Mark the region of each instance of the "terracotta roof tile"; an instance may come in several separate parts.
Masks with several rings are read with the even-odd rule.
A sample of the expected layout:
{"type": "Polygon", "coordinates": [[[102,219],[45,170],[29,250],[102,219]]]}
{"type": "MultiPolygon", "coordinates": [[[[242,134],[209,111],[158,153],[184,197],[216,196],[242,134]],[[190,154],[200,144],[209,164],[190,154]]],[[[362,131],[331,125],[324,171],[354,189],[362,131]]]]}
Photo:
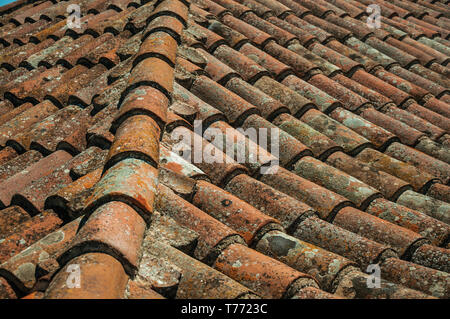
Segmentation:
{"type": "Polygon", "coordinates": [[[213,267],[222,272],[266,298],[291,298],[298,290],[307,286],[318,288],[317,282],[309,276],[293,269],[284,264],[255,251],[245,246],[237,244],[232,244],[219,256],[213,267]]]}
{"type": "Polygon", "coordinates": [[[257,45],[262,47],[269,41],[275,39],[271,35],[259,29],[240,20],[235,18],[231,15],[227,14],[221,20],[225,25],[229,27],[242,34],[250,40],[257,45]]]}
{"type": "Polygon", "coordinates": [[[410,183],[415,190],[426,190],[434,182],[439,179],[424,171],[422,167],[418,168],[410,164],[401,161],[389,156],[389,155],[378,152],[369,148],[367,148],[356,156],[358,159],[368,163],[372,166],[387,172],[410,183]]]}
{"type": "MultiPolygon", "coordinates": [[[[282,47],[273,41],[271,41],[265,46],[265,50],[273,56],[287,64],[291,66],[296,75],[302,78],[307,79],[312,76],[316,74],[321,73],[320,68],[310,61],[292,51],[282,47]]],[[[286,72],[283,74],[277,74],[277,78],[281,81],[287,74],[286,72]]]]}
{"type": "Polygon", "coordinates": [[[294,90],[282,84],[267,76],[263,76],[254,83],[254,86],[268,95],[275,99],[279,101],[285,106],[289,109],[290,113],[297,117],[300,116],[311,108],[316,108],[313,102],[302,95],[298,93],[294,90]]]}
{"type": "Polygon", "coordinates": [[[190,74],[201,75],[205,74],[205,71],[200,67],[190,61],[185,59],[181,57],[177,57],[176,60],[176,68],[184,69],[186,72],[190,74]]]}
{"type": "Polygon", "coordinates": [[[127,299],[165,299],[164,297],[153,290],[149,287],[145,285],[143,285],[135,281],[130,281],[128,282],[127,291],[127,299]]]}
{"type": "Polygon", "coordinates": [[[219,17],[225,14],[225,13],[229,13],[229,10],[223,6],[218,4],[213,1],[209,0],[194,0],[193,3],[203,8],[212,14],[218,17],[219,17]]]}
{"type": "Polygon", "coordinates": [[[382,193],[385,198],[393,200],[396,200],[398,196],[406,190],[413,188],[406,182],[389,174],[371,167],[367,164],[341,152],[335,152],[328,157],[326,161],[327,163],[344,172],[366,183],[382,193]]]}
{"type": "Polygon", "coordinates": [[[439,298],[447,298],[450,277],[448,273],[436,270],[401,260],[392,258],[388,258],[385,262],[381,264],[381,270],[387,272],[387,279],[399,283],[401,280],[410,287],[424,292],[439,298]],[[434,289],[435,285],[442,287],[441,289],[434,289]]]}
{"type": "Polygon", "coordinates": [[[112,130],[115,131],[118,126],[122,125],[123,122],[136,115],[145,115],[153,119],[158,128],[162,130],[166,122],[168,100],[162,92],[150,86],[142,86],[135,89],[129,93],[120,105],[120,110],[113,124],[112,130]]]}
{"type": "Polygon", "coordinates": [[[154,235],[150,230],[148,233],[148,240],[143,241],[145,246],[151,254],[157,257],[166,259],[175,265],[183,271],[183,275],[178,286],[176,297],[181,299],[196,298],[222,298],[226,299],[243,298],[259,298],[254,292],[222,273],[177,250],[162,242],[150,241],[150,235],[154,235]],[[204,284],[198,285],[199,281],[204,284]],[[217,285],[218,281],[221,284],[217,285]]]}
{"type": "MultiPolygon", "coordinates": [[[[398,28],[403,30],[406,32],[414,34],[412,30],[410,29],[415,29],[422,33],[424,35],[431,38],[435,37],[436,35],[440,36],[441,34],[437,31],[428,28],[422,25],[419,25],[415,22],[421,20],[421,16],[417,18],[412,16],[412,14],[407,15],[409,16],[393,17],[391,18],[390,23],[391,24],[398,26],[398,28]]],[[[427,14],[423,12],[423,16],[427,14]]]]}
{"type": "Polygon", "coordinates": [[[4,278],[0,277],[0,297],[3,299],[17,299],[17,296],[14,290],[11,286],[4,278]]]}
{"type": "Polygon", "coordinates": [[[269,166],[271,162],[277,162],[277,157],[273,155],[250,138],[246,137],[243,132],[238,131],[225,122],[221,121],[217,121],[210,126],[210,132],[218,133],[211,142],[214,145],[218,148],[221,148],[225,144],[233,150],[227,150],[227,156],[242,163],[249,171],[250,175],[258,174],[264,166],[269,166]]]}
{"type": "MultiPolygon", "coordinates": [[[[296,36],[298,41],[303,45],[307,45],[310,42],[315,40],[316,38],[317,37],[306,32],[300,28],[283,20],[276,17],[271,17],[267,19],[267,20],[274,25],[279,27],[287,31],[296,36]]],[[[291,41],[293,42],[289,44],[291,45],[295,45],[297,41],[291,41]]]]}
{"type": "MultiPolygon", "coordinates": [[[[257,2],[261,5],[259,6],[264,6],[271,9],[272,10],[274,15],[279,16],[283,16],[287,14],[287,13],[291,11],[291,9],[285,5],[279,2],[268,0],[257,0],[257,2]]],[[[262,16],[264,15],[262,15],[258,13],[258,15],[262,16]]]]}
{"type": "Polygon", "coordinates": [[[211,105],[214,105],[218,110],[222,111],[233,126],[238,126],[244,121],[247,116],[258,113],[257,109],[252,105],[240,97],[205,76],[200,76],[195,81],[191,89],[191,92],[211,105]]]}
{"type": "MultiPolygon", "coordinates": [[[[109,112],[104,111],[109,114],[112,112],[111,109],[116,109],[119,104],[122,92],[126,88],[128,80],[130,73],[126,73],[121,77],[116,77],[115,72],[123,71],[123,69],[127,70],[128,63],[121,63],[114,68],[109,71],[108,77],[108,81],[109,85],[104,88],[92,99],[92,103],[94,108],[92,115],[96,115],[102,110],[106,108],[109,112]]],[[[128,59],[129,63],[131,69],[131,59],[128,59]]]]}
{"type": "MultiPolygon", "coordinates": [[[[21,80],[21,82],[40,72],[45,69],[42,67],[29,71],[22,67],[16,69],[9,72],[2,68],[2,72],[6,73],[4,77],[0,81],[2,85],[0,93],[4,94],[7,89],[8,84],[16,83],[21,80]]],[[[6,99],[7,100],[2,100],[0,106],[3,111],[7,111],[11,110],[14,106],[12,102],[6,99]]]]}
{"type": "Polygon", "coordinates": [[[110,131],[111,126],[113,121],[115,117],[115,114],[105,114],[105,117],[99,118],[97,122],[87,130],[86,137],[88,143],[88,147],[95,146],[99,147],[103,149],[107,149],[111,146],[114,136],[110,131]]]}
{"type": "Polygon", "coordinates": [[[299,119],[318,131],[323,133],[330,138],[337,144],[342,147],[345,152],[353,155],[359,152],[366,147],[372,147],[371,143],[366,139],[350,129],[330,117],[315,109],[311,109],[302,115],[303,116],[299,119]]]}
{"type": "Polygon", "coordinates": [[[0,7],[0,11],[4,14],[6,14],[17,9],[28,5],[26,2],[26,0],[20,0],[7,4],[3,5],[0,7]]]}
{"type": "Polygon", "coordinates": [[[111,201],[103,205],[89,216],[88,220],[84,220],[75,237],[71,242],[67,250],[58,257],[58,261],[62,266],[70,260],[86,253],[97,252],[103,252],[112,255],[122,263],[126,272],[131,275],[136,271],[138,264],[140,249],[142,242],[146,225],[143,219],[131,207],[124,203],[115,201],[111,201]]]}
{"type": "Polygon", "coordinates": [[[36,163],[28,167],[28,169],[20,172],[12,176],[5,180],[1,184],[1,201],[5,206],[9,206],[11,201],[11,197],[17,192],[21,190],[32,183],[33,181],[46,176],[52,172],[55,168],[60,166],[71,158],[70,154],[64,151],[58,151],[42,159],[36,163]]]}
{"type": "Polygon", "coordinates": [[[313,298],[324,299],[347,298],[448,298],[448,253],[450,233],[448,206],[450,71],[449,12],[444,1],[373,0],[204,0],[126,1],[117,0],[45,1],[30,3],[21,0],[0,9],[0,298],[115,298],[119,299],[204,298],[313,298]],[[383,275],[378,289],[366,288],[368,264],[381,264],[383,275]],[[367,6],[374,4],[381,6],[381,29],[366,28],[367,6]],[[67,286],[68,266],[78,262],[84,277],[78,290],[67,286]],[[81,6],[81,29],[69,26],[68,4],[81,6]],[[267,130],[270,143],[251,139],[251,131],[267,130]]]}
{"type": "Polygon", "coordinates": [[[400,67],[401,66],[393,66],[388,70],[392,73],[406,80],[419,86],[423,89],[436,96],[441,96],[447,92],[449,92],[444,87],[434,82],[422,77],[417,74],[400,67]]]}
{"type": "MultiPolygon", "coordinates": [[[[396,62],[388,57],[379,52],[372,48],[368,48],[367,44],[353,37],[351,37],[345,41],[345,45],[337,41],[330,41],[326,44],[326,48],[332,49],[337,53],[343,56],[350,57],[355,62],[361,64],[351,69],[349,75],[351,75],[354,71],[358,70],[361,66],[365,68],[368,72],[377,68],[381,65],[389,65],[396,62]],[[370,52],[372,54],[367,54],[370,52]]],[[[331,63],[340,64],[339,59],[335,62],[329,58],[333,55],[326,57],[331,63]]],[[[347,66],[344,70],[348,70],[347,66]]]]}
{"type": "Polygon", "coordinates": [[[302,143],[311,149],[315,157],[323,159],[327,157],[332,153],[343,149],[336,143],[325,135],[319,132],[312,128],[308,125],[301,121],[288,114],[282,114],[274,119],[273,123],[281,129],[291,135],[297,139],[302,143]]]}
{"type": "Polygon", "coordinates": [[[56,166],[52,172],[33,181],[21,190],[15,193],[11,200],[11,204],[17,204],[26,209],[31,214],[35,214],[48,208],[47,197],[51,195],[72,182],[72,179],[70,175],[70,171],[72,167],[84,162],[92,156],[90,151],[85,151],[70,159],[60,166],[56,166]]]}
{"type": "Polygon", "coordinates": [[[205,212],[179,197],[172,191],[164,185],[159,185],[159,197],[156,206],[158,210],[166,216],[173,218],[178,224],[190,229],[198,234],[198,242],[193,253],[195,257],[209,264],[213,262],[225,247],[232,243],[244,243],[244,241],[238,233],[209,215],[205,212]]]}
{"type": "MultiPolygon", "coordinates": [[[[37,69],[36,72],[30,72],[30,77],[15,87],[13,87],[15,81],[22,80],[19,78],[4,87],[3,86],[5,98],[9,99],[17,106],[29,101],[34,104],[37,104],[42,101],[46,91],[42,90],[42,86],[51,84],[55,85],[57,82],[53,83],[48,80],[61,79],[64,69],[61,65],[45,71],[44,68],[37,69]],[[11,90],[7,87],[10,86],[11,90]]],[[[83,69],[83,65],[73,69],[74,71],[70,72],[64,76],[64,78],[68,77],[72,74],[83,69]]]]}
{"type": "Polygon", "coordinates": [[[141,216],[148,222],[149,216],[153,210],[154,197],[155,195],[154,191],[156,183],[156,169],[145,162],[138,159],[129,158],[121,161],[107,170],[99,183],[97,183],[93,192],[86,205],[85,214],[93,213],[99,207],[106,202],[113,200],[121,201],[126,203],[138,211],[141,216]],[[127,180],[122,180],[123,176],[127,176],[127,180]],[[143,189],[141,185],[147,186],[143,189]]]}
{"type": "Polygon", "coordinates": [[[397,284],[381,279],[380,282],[380,288],[375,290],[366,287],[363,283],[367,281],[369,275],[356,270],[352,266],[344,270],[336,290],[336,295],[342,295],[349,298],[360,298],[369,299],[378,298],[401,299],[432,299],[436,298],[419,291],[407,288],[401,284],[397,284]]]}
{"type": "Polygon", "coordinates": [[[282,168],[278,168],[276,174],[267,174],[260,177],[261,181],[307,204],[316,210],[321,218],[328,220],[332,220],[339,209],[353,204],[348,199],[329,190],[305,179],[293,173],[282,168]],[[292,189],[292,185],[297,185],[298,187],[292,189]]]}
{"type": "Polygon", "coordinates": [[[158,58],[154,57],[150,57],[138,63],[132,70],[128,83],[129,87],[128,86],[127,93],[132,88],[144,85],[149,86],[153,85],[169,98],[170,98],[170,92],[172,92],[173,82],[173,74],[171,66],[166,62],[158,58]],[[165,74],[165,77],[156,77],[155,73],[156,74],[165,74]],[[148,70],[152,70],[152,72],[148,72],[148,70]]]}
{"type": "Polygon", "coordinates": [[[300,1],[295,1],[302,5],[311,10],[312,13],[317,16],[322,17],[333,11],[324,6],[319,3],[316,3],[312,1],[306,0],[298,0],[300,1]]]}
{"type": "Polygon", "coordinates": [[[3,114],[9,112],[13,110],[14,106],[9,100],[4,100],[0,102],[1,103],[0,106],[2,113],[3,114]]]}
{"type": "MultiPolygon", "coordinates": [[[[249,102],[256,106],[262,117],[266,118],[268,120],[272,120],[277,114],[282,113],[288,113],[290,110],[279,101],[268,95],[262,91],[239,78],[234,78],[229,80],[225,86],[226,88],[235,93],[249,102]]],[[[250,115],[247,119],[253,116],[254,115],[250,115]]]]}
{"type": "Polygon", "coordinates": [[[22,60],[19,65],[31,70],[38,67],[40,62],[44,60],[46,57],[63,48],[74,40],[68,36],[64,36],[54,42],[49,42],[49,46],[33,54],[28,56],[27,59],[22,60]]]}
{"type": "Polygon", "coordinates": [[[49,26],[51,23],[47,21],[43,20],[39,20],[38,22],[32,23],[26,23],[15,29],[9,32],[1,34],[0,42],[5,43],[10,43],[8,44],[16,43],[20,45],[27,44],[30,40],[33,35],[49,26]]]}
{"type": "Polygon", "coordinates": [[[409,35],[405,32],[391,25],[384,22],[382,21],[387,21],[382,16],[381,21],[381,25],[382,29],[378,29],[374,31],[374,35],[378,38],[382,40],[386,40],[390,37],[394,37],[395,39],[402,40],[409,35]]]}
{"type": "Polygon", "coordinates": [[[300,223],[295,232],[294,236],[309,243],[316,245],[331,252],[338,254],[355,262],[364,270],[370,264],[375,263],[387,257],[396,255],[395,251],[387,246],[383,245],[337,226],[333,225],[314,217],[311,217],[300,223]]]}
{"type": "Polygon", "coordinates": [[[197,190],[193,198],[193,203],[200,208],[217,219],[238,232],[243,237],[247,244],[251,244],[262,236],[266,232],[273,229],[282,229],[277,225],[279,221],[266,215],[238,198],[215,186],[205,181],[199,181],[197,184],[197,190]]]}
{"type": "Polygon", "coordinates": [[[29,214],[19,206],[11,206],[1,210],[0,213],[1,226],[0,229],[0,236],[3,238],[13,233],[15,228],[19,225],[31,218],[29,214]]]}
{"type": "MultiPolygon", "coordinates": [[[[388,115],[395,122],[399,121],[405,124],[399,124],[399,128],[402,128],[401,131],[397,131],[397,136],[401,139],[403,143],[410,145],[411,142],[412,145],[416,144],[421,136],[417,131],[421,132],[429,137],[434,140],[439,138],[443,135],[445,131],[438,127],[417,116],[410,112],[401,109],[396,107],[391,104],[387,106],[383,109],[385,115],[388,115]],[[405,135],[406,131],[410,133],[412,139],[419,138],[413,141],[409,140],[405,135]]],[[[387,130],[389,125],[387,124],[389,120],[387,120],[386,125],[387,130]]]]}
{"type": "Polygon", "coordinates": [[[196,232],[188,228],[183,226],[167,215],[163,215],[156,211],[152,217],[152,228],[151,232],[159,232],[163,234],[164,240],[172,246],[187,254],[192,255],[194,249],[198,246],[199,234],[196,232]]]}
{"type": "Polygon", "coordinates": [[[0,162],[2,166],[10,160],[14,159],[19,154],[11,147],[7,146],[1,150],[0,151],[0,162]]]}
{"type": "Polygon", "coordinates": [[[136,115],[128,118],[121,123],[109,152],[104,168],[105,171],[119,162],[127,158],[133,158],[140,159],[156,167],[159,157],[158,145],[154,142],[159,140],[160,134],[160,130],[156,123],[143,115],[136,115]]]}
{"type": "MultiPolygon", "coordinates": [[[[431,47],[424,44],[415,40],[408,38],[406,38],[401,41],[415,47],[418,50],[423,50],[423,51],[437,59],[438,64],[447,65],[450,61],[450,59],[444,54],[436,50],[431,47]]],[[[421,60],[421,64],[425,65],[428,63],[424,63],[425,62],[421,60]]]]}
{"type": "Polygon", "coordinates": [[[54,260],[55,256],[66,247],[67,247],[76,234],[80,219],[76,219],[44,237],[7,261],[0,265],[0,274],[15,286],[21,295],[32,291],[32,289],[43,289],[39,286],[41,277],[45,276],[48,271],[53,272],[58,268],[50,268],[46,267],[50,260],[54,260]]]}
{"type": "Polygon", "coordinates": [[[258,17],[256,14],[250,12],[245,14],[242,19],[246,22],[266,32],[275,38],[277,43],[278,43],[282,46],[286,46],[290,43],[296,40],[296,36],[292,34],[287,31],[282,29],[275,25],[270,23],[263,19],[258,17]]]}
{"type": "Polygon", "coordinates": [[[140,262],[139,268],[140,272],[138,274],[137,279],[163,295],[168,298],[174,298],[177,292],[182,274],[182,270],[169,261],[144,253],[140,262]]]}
{"type": "Polygon", "coordinates": [[[266,234],[258,243],[256,247],[257,250],[288,265],[297,270],[311,275],[317,278],[320,287],[326,291],[335,291],[336,283],[338,277],[345,268],[355,265],[355,263],[341,256],[332,253],[326,250],[311,244],[302,241],[279,231],[271,231],[266,234]],[[338,267],[333,267],[331,263],[336,263],[338,267]]]}
{"type": "MultiPolygon", "coordinates": [[[[425,134],[407,125],[412,124],[417,127],[416,123],[410,120],[411,117],[409,113],[397,108],[393,106],[394,107],[386,107],[386,113],[384,114],[372,108],[368,108],[362,111],[361,116],[365,119],[389,131],[399,137],[400,141],[408,145],[412,145],[416,144],[421,137],[425,136],[425,134]],[[409,124],[405,124],[405,121],[409,124]]],[[[419,121],[420,124],[424,125],[419,121]]]]}
{"type": "MultiPolygon", "coordinates": [[[[44,157],[38,152],[34,150],[31,150],[15,157],[7,161],[0,165],[0,180],[3,181],[9,177],[21,172],[24,169],[35,163],[44,157]]],[[[5,150],[8,150],[8,146],[5,150]]]]}
{"type": "Polygon", "coordinates": [[[297,139],[288,133],[284,131],[280,130],[275,130],[273,135],[272,133],[272,129],[277,129],[277,127],[271,123],[265,120],[257,115],[250,115],[247,119],[243,124],[242,128],[244,129],[255,128],[253,129],[263,128],[267,129],[267,135],[269,140],[277,136],[280,140],[278,152],[279,159],[281,166],[291,168],[294,163],[300,158],[304,156],[310,156],[313,154],[311,150],[297,139]]]}
{"type": "Polygon", "coordinates": [[[160,145],[160,166],[166,169],[168,169],[174,172],[193,179],[202,179],[207,180],[209,179],[205,173],[197,167],[180,156],[173,152],[168,149],[162,145],[160,145]]]}
{"type": "Polygon", "coordinates": [[[449,217],[448,219],[447,213],[449,209],[449,204],[432,198],[425,195],[419,194],[412,191],[407,191],[398,198],[397,203],[405,206],[422,212],[432,217],[447,223],[449,222],[449,217]]]}
{"type": "Polygon", "coordinates": [[[60,2],[54,5],[42,10],[34,15],[29,17],[28,19],[34,20],[36,21],[40,19],[44,19],[50,21],[54,20],[58,17],[64,17],[66,13],[67,6],[68,5],[60,2]]]}
{"type": "Polygon", "coordinates": [[[273,77],[278,78],[281,80],[288,75],[294,73],[293,69],[289,66],[272,57],[274,55],[281,60],[285,62],[293,63],[292,58],[293,57],[292,52],[283,48],[270,40],[266,47],[268,47],[268,51],[272,55],[270,55],[263,51],[257,48],[250,44],[245,44],[239,49],[239,53],[240,52],[248,57],[269,71],[273,77]]]}
{"type": "Polygon", "coordinates": [[[304,157],[297,162],[294,167],[294,172],[300,176],[339,194],[350,200],[358,207],[364,209],[376,198],[381,196],[377,190],[365,184],[359,180],[351,176],[317,160],[312,157],[304,157]]]}
{"type": "Polygon", "coordinates": [[[303,20],[296,16],[296,15],[291,14],[287,16],[286,15],[285,20],[291,24],[301,29],[307,33],[311,34],[316,37],[322,43],[326,43],[326,42],[334,39],[334,36],[329,33],[328,32],[317,27],[303,20]]]}
{"type": "Polygon", "coordinates": [[[290,0],[280,0],[282,1],[278,1],[283,4],[293,11],[297,16],[302,17],[306,14],[310,13],[310,10],[301,5],[294,1],[290,0]]]}
{"type": "Polygon", "coordinates": [[[34,34],[29,38],[34,42],[43,42],[47,39],[51,39],[55,41],[59,39],[59,38],[56,34],[58,30],[60,30],[63,26],[67,24],[67,19],[65,19],[53,24],[45,29],[40,31],[35,34],[34,34]]]}
{"type": "MultiPolygon", "coordinates": [[[[76,74],[63,84],[55,87],[49,86],[44,86],[43,90],[48,94],[44,98],[52,101],[56,105],[60,107],[69,103],[69,98],[75,94],[81,89],[86,86],[92,81],[98,77],[104,72],[106,71],[106,67],[102,64],[98,64],[91,68],[92,69],[85,70],[84,69],[82,73],[76,74]]],[[[68,73],[81,65],[77,65],[77,66],[66,72],[68,73]]]]}
{"type": "Polygon", "coordinates": [[[360,16],[366,15],[365,11],[360,9],[356,6],[354,1],[336,0],[332,0],[328,2],[339,8],[343,10],[349,15],[354,18],[358,18],[360,16]]]}
{"type": "Polygon", "coordinates": [[[84,150],[85,146],[84,142],[84,133],[87,127],[90,123],[90,119],[87,110],[82,110],[76,106],[69,106],[56,112],[42,120],[32,125],[28,131],[16,136],[6,143],[12,145],[19,150],[24,150],[35,149],[46,155],[51,153],[60,148],[61,142],[66,141],[72,134],[76,133],[76,129],[80,129],[82,134],[79,139],[74,140],[74,145],[70,145],[72,150],[68,152],[75,155],[84,150]],[[79,122],[83,123],[80,128],[79,122]]]}
{"type": "Polygon", "coordinates": [[[414,84],[404,80],[401,78],[389,72],[384,71],[380,69],[373,74],[385,82],[391,84],[391,85],[400,89],[405,92],[418,101],[420,101],[428,92],[420,87],[419,87],[414,84]]]}
{"type": "Polygon", "coordinates": [[[436,142],[428,138],[422,138],[418,144],[416,145],[416,149],[420,150],[421,151],[438,159],[447,163],[450,163],[449,153],[448,152],[447,148],[446,148],[439,143],[436,142]]]}
{"type": "MultiPolygon", "coordinates": [[[[117,53],[118,49],[124,41],[125,41],[126,37],[118,37],[105,40],[105,41],[88,52],[81,57],[75,62],[78,64],[82,64],[88,67],[92,67],[99,63],[104,65],[106,68],[110,69],[119,64],[120,62],[120,57],[117,53]]],[[[66,60],[60,59],[57,63],[65,64],[66,60]]],[[[74,54],[81,54],[75,51],[74,54]]]]}
{"type": "Polygon", "coordinates": [[[429,69],[434,71],[435,72],[448,77],[448,76],[450,73],[450,69],[447,67],[441,65],[435,62],[433,62],[429,67],[429,69]]]}
{"type": "Polygon", "coordinates": [[[297,292],[295,294],[291,299],[341,299],[339,296],[332,294],[326,292],[317,288],[311,287],[307,287],[302,289],[301,289],[297,292]]]}
{"type": "Polygon", "coordinates": [[[436,177],[441,179],[444,183],[448,182],[450,178],[449,174],[450,170],[448,164],[425,154],[407,146],[396,142],[392,144],[386,149],[385,153],[397,159],[402,160],[414,166],[423,168],[426,171],[436,177]]]}
{"type": "MultiPolygon", "coordinates": [[[[411,66],[412,67],[408,69],[424,78],[434,82],[445,88],[449,88],[449,79],[445,76],[437,73],[431,70],[430,69],[418,64],[411,66]]],[[[441,98],[443,95],[448,94],[447,90],[440,92],[437,96],[437,98],[441,98]]]]}
{"type": "Polygon", "coordinates": [[[314,214],[314,210],[309,206],[275,189],[244,174],[241,174],[232,179],[227,185],[226,190],[260,210],[264,213],[279,220],[285,229],[293,229],[304,218],[314,214]],[[254,196],[255,193],[260,194],[260,197],[254,196]]]}
{"type": "Polygon", "coordinates": [[[333,224],[375,241],[388,245],[395,249],[401,258],[410,259],[410,257],[418,247],[428,242],[426,239],[415,232],[408,230],[384,220],[351,207],[346,207],[340,210],[333,221],[333,224]]]}
{"type": "Polygon", "coordinates": [[[212,122],[219,120],[227,120],[224,114],[216,108],[207,103],[180,85],[174,82],[174,89],[173,96],[178,100],[192,107],[196,112],[196,119],[202,120],[205,127],[209,126],[212,122]]]}
{"type": "Polygon", "coordinates": [[[444,54],[448,55],[449,51],[448,47],[433,39],[425,38],[423,37],[416,40],[416,41],[429,47],[444,54]]]}
{"type": "Polygon", "coordinates": [[[340,107],[338,107],[329,114],[331,118],[341,123],[347,127],[361,135],[363,137],[370,141],[373,146],[378,149],[384,151],[387,146],[393,142],[399,140],[397,136],[391,132],[369,121],[364,118],[353,113],[340,107]]]}
{"type": "Polygon", "coordinates": [[[441,115],[423,107],[415,103],[413,103],[407,107],[407,111],[426,120],[435,125],[446,131],[450,130],[450,124],[449,120],[445,117],[441,115]]]}
{"type": "Polygon", "coordinates": [[[200,48],[196,51],[206,60],[206,65],[204,69],[206,72],[212,79],[220,84],[225,85],[230,79],[236,77],[240,76],[231,68],[204,50],[200,48]]]}
{"type": "MultiPolygon", "coordinates": [[[[308,48],[310,50],[314,53],[340,68],[344,73],[349,74],[353,74],[357,70],[363,67],[361,64],[331,49],[327,46],[322,45],[322,44],[317,42],[313,42],[308,48]]],[[[335,40],[331,40],[332,43],[336,42],[335,40]]]]}
{"type": "Polygon", "coordinates": [[[20,25],[24,23],[26,18],[32,16],[36,13],[51,6],[53,2],[49,1],[45,1],[41,3],[28,9],[20,13],[22,14],[17,15],[13,18],[10,21],[18,25],[20,25]]]}
{"type": "Polygon", "coordinates": [[[449,271],[448,258],[449,250],[444,248],[437,247],[430,245],[423,245],[416,250],[411,260],[413,262],[427,267],[436,269],[448,273],[449,271]]]}
{"type": "Polygon", "coordinates": [[[143,59],[150,57],[159,57],[169,63],[173,66],[175,65],[176,52],[176,48],[177,44],[174,38],[168,34],[164,32],[156,32],[149,35],[142,43],[133,63],[135,65],[143,59]]]}
{"type": "Polygon", "coordinates": [[[122,266],[116,259],[108,254],[94,252],[81,255],[75,258],[73,262],[80,265],[80,271],[82,271],[85,277],[84,284],[80,289],[72,289],[68,287],[66,283],[68,274],[66,270],[70,263],[61,269],[55,276],[45,293],[45,298],[56,299],[96,299],[100,298],[115,299],[123,298],[124,292],[128,279],[122,266]],[[86,284],[90,282],[95,282],[95,285],[86,284]]]}
{"type": "MultiPolygon", "coordinates": [[[[189,34],[194,37],[194,40],[200,41],[201,45],[197,46],[203,46],[210,51],[213,52],[215,48],[222,44],[226,43],[225,39],[221,36],[195,23],[191,23],[186,31],[189,34]]],[[[193,47],[197,45],[191,45],[193,47]]]]}
{"type": "Polygon", "coordinates": [[[445,134],[440,138],[439,142],[440,140],[440,142],[443,146],[447,146],[448,147],[450,141],[449,139],[450,135],[446,134],[445,134]]]}
{"type": "Polygon", "coordinates": [[[434,183],[429,189],[427,193],[427,195],[428,195],[439,200],[448,202],[450,201],[449,198],[450,193],[449,192],[450,190],[448,186],[442,184],[436,183],[434,183]]]}
{"type": "Polygon", "coordinates": [[[220,0],[216,2],[222,6],[230,10],[233,14],[234,15],[240,18],[245,14],[243,13],[251,12],[252,10],[253,9],[246,6],[236,2],[232,0],[220,0]]]}
{"type": "Polygon", "coordinates": [[[337,41],[332,41],[326,45],[336,50],[341,53],[352,52],[356,52],[357,54],[352,54],[352,58],[356,61],[361,63],[365,67],[368,72],[373,70],[381,64],[384,68],[388,68],[393,65],[396,65],[400,62],[398,62],[392,58],[376,49],[367,43],[363,42],[359,40],[354,37],[349,37],[345,42],[345,46],[340,45],[337,41]],[[350,52],[349,48],[352,50],[350,52]]]}
{"type": "MultiPolygon", "coordinates": [[[[26,110],[32,107],[33,105],[30,103],[25,103],[19,106],[20,107],[13,108],[4,112],[2,116],[0,116],[0,125],[2,125],[14,118],[21,113],[26,110]]],[[[11,103],[11,105],[13,104],[9,101],[6,102],[11,103]]]]}
{"type": "Polygon", "coordinates": [[[61,227],[62,221],[53,211],[45,211],[42,213],[35,216],[21,224],[16,228],[14,233],[4,238],[3,239],[0,249],[0,262],[3,263],[43,237],[61,227]]]}
{"type": "Polygon", "coordinates": [[[313,15],[305,15],[304,20],[326,31],[335,36],[338,40],[343,41],[349,37],[352,36],[352,32],[349,31],[335,24],[331,23],[327,20],[321,19],[313,15]]]}
{"type": "MultiPolygon", "coordinates": [[[[332,76],[336,74],[341,74],[342,70],[338,67],[319,56],[313,53],[301,45],[297,43],[293,43],[288,46],[288,49],[298,54],[311,62],[321,70],[324,74],[328,76],[332,76]]],[[[318,70],[314,70],[313,74],[319,72],[318,70]]]]}
{"type": "Polygon", "coordinates": [[[449,226],[446,224],[428,216],[421,212],[414,210],[393,202],[391,202],[385,199],[380,198],[374,200],[367,209],[367,212],[373,215],[381,218],[408,229],[412,230],[431,240],[434,245],[441,245],[446,242],[449,235],[449,226]]]}
{"type": "Polygon", "coordinates": [[[54,210],[63,220],[71,220],[81,214],[89,197],[91,196],[94,185],[100,180],[101,174],[101,169],[98,169],[91,172],[71,183],[61,188],[48,197],[45,202],[46,207],[54,210]]]}

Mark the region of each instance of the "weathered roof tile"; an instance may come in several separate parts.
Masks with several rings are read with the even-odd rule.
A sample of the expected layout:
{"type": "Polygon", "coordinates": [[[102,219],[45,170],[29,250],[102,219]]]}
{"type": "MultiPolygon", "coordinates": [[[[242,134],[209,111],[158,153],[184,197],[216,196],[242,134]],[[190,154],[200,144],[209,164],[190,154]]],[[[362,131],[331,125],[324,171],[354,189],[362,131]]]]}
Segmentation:
{"type": "Polygon", "coordinates": [[[137,1],[133,0],[86,0],[63,2],[41,0],[33,3],[19,0],[0,9],[0,298],[115,298],[119,299],[204,298],[328,298],[447,298],[449,237],[448,206],[450,71],[449,12],[444,1],[372,0],[192,0],[137,1]],[[383,275],[378,289],[366,288],[368,264],[381,264],[383,275]],[[83,276],[80,289],[69,289],[67,273],[71,264],[78,263],[83,276]],[[381,29],[367,28],[368,8],[374,3],[381,7],[381,29]],[[73,27],[68,4],[80,5],[81,28],[73,27]]]}

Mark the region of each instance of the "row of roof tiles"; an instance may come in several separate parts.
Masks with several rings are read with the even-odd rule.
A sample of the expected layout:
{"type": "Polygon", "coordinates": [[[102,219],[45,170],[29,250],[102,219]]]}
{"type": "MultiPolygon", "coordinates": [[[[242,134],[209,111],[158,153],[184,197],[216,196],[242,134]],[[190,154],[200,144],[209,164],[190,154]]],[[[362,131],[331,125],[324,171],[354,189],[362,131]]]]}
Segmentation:
{"type": "Polygon", "coordinates": [[[39,298],[219,298],[405,298],[448,297],[449,182],[448,117],[448,12],[437,3],[397,1],[381,2],[383,28],[370,33],[362,24],[366,19],[365,2],[343,1],[199,0],[192,2],[170,0],[154,2],[110,1],[86,1],[81,4],[83,29],[66,29],[67,2],[18,3],[1,8],[2,79],[0,172],[5,172],[0,184],[2,231],[0,247],[0,296],[39,298]],[[239,164],[218,149],[221,141],[204,139],[193,132],[194,119],[203,120],[203,129],[217,128],[227,143],[236,143],[230,133],[241,134],[233,128],[281,128],[280,165],[274,174],[259,175],[257,170],[274,160],[270,150],[257,145],[260,161],[239,164]],[[172,133],[182,131],[226,159],[221,163],[188,163],[177,154],[172,133]],[[90,285],[77,289],[67,287],[67,267],[76,262],[90,285]],[[365,287],[367,265],[375,263],[381,264],[382,288],[373,290],[365,287]]]}

